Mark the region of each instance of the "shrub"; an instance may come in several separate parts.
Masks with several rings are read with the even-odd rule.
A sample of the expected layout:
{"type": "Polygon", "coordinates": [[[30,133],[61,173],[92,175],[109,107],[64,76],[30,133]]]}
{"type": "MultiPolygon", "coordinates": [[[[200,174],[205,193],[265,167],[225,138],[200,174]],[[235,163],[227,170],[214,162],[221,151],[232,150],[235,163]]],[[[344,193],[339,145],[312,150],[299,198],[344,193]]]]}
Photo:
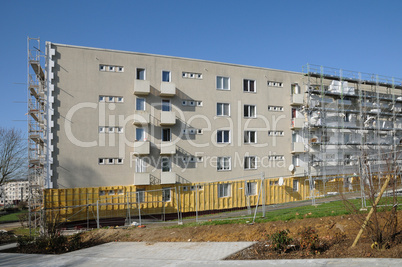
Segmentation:
{"type": "Polygon", "coordinates": [[[313,227],[307,227],[305,228],[299,232],[300,238],[300,247],[301,249],[305,249],[315,253],[318,251],[319,247],[319,240],[318,235],[314,229],[311,228],[313,227]]]}
{"type": "Polygon", "coordinates": [[[289,230],[281,230],[283,231],[278,231],[272,234],[273,235],[268,235],[268,239],[270,240],[272,244],[272,248],[279,253],[284,252],[286,252],[287,249],[293,240],[292,238],[288,236],[289,232],[289,230]]]}

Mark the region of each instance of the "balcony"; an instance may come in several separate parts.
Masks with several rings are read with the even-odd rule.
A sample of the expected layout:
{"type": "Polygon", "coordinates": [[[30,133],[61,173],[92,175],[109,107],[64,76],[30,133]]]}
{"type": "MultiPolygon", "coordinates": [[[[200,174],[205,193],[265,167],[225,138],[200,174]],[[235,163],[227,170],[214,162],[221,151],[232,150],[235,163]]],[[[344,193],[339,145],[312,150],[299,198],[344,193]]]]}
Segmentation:
{"type": "Polygon", "coordinates": [[[161,148],[160,154],[163,155],[172,155],[176,154],[176,144],[172,142],[162,142],[161,145],[160,150],[161,148]]]}
{"type": "Polygon", "coordinates": [[[303,118],[293,118],[291,122],[291,128],[294,129],[298,129],[303,128],[304,123],[305,119],[303,118]]]}
{"type": "Polygon", "coordinates": [[[176,173],[174,172],[161,172],[161,184],[175,184],[176,182],[176,173]]]}
{"type": "Polygon", "coordinates": [[[134,144],[134,154],[139,155],[149,155],[150,153],[150,142],[148,141],[136,141],[134,144]]]}
{"type": "Polygon", "coordinates": [[[146,80],[135,80],[134,83],[134,94],[137,95],[148,95],[150,92],[150,82],[146,80]]]}
{"type": "Polygon", "coordinates": [[[140,111],[136,110],[134,114],[134,120],[133,124],[139,126],[148,125],[150,122],[150,114],[148,112],[144,111],[140,111]]]}
{"type": "Polygon", "coordinates": [[[150,173],[135,173],[134,176],[134,185],[150,185],[150,173]]]}
{"type": "Polygon", "coordinates": [[[300,142],[296,142],[292,143],[292,149],[291,153],[304,153],[305,151],[304,143],[300,142]]]}
{"type": "Polygon", "coordinates": [[[175,124],[176,123],[176,119],[175,112],[171,111],[163,111],[161,112],[161,116],[160,125],[163,126],[170,126],[175,124]]]}
{"type": "Polygon", "coordinates": [[[162,82],[161,85],[161,89],[160,96],[165,97],[171,97],[176,95],[176,87],[175,83],[167,82],[162,82]]]}
{"type": "Polygon", "coordinates": [[[294,106],[299,105],[303,105],[303,94],[293,94],[291,97],[291,105],[294,106]]]}

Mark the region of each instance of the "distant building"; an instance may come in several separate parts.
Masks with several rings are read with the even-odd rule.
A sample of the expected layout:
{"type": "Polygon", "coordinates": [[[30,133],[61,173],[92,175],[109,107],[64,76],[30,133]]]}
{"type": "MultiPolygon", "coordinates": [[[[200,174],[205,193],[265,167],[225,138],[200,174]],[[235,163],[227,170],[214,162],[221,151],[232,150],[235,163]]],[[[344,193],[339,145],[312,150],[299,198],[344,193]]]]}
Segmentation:
{"type": "Polygon", "coordinates": [[[28,181],[11,181],[13,182],[8,182],[4,184],[1,188],[0,205],[5,205],[16,204],[21,201],[28,201],[29,185],[28,181]]]}

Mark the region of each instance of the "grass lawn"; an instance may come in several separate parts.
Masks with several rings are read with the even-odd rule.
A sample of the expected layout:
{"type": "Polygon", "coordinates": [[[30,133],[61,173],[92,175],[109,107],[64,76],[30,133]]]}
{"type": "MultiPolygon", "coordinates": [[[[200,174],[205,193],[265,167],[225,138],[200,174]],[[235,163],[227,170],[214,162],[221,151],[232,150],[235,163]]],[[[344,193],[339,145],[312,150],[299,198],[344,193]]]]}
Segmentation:
{"type": "Polygon", "coordinates": [[[16,213],[11,213],[4,215],[0,215],[0,222],[6,222],[19,221],[18,215],[21,214],[28,213],[28,210],[21,210],[23,211],[14,212],[16,213]]]}

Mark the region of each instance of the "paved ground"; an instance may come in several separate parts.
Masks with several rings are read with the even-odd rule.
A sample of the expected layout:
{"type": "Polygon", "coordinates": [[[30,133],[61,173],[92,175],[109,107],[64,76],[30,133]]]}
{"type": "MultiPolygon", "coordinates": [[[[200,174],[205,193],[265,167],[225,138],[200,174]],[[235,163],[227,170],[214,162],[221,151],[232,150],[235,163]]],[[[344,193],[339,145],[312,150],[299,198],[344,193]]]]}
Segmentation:
{"type": "Polygon", "coordinates": [[[7,253],[0,253],[0,266],[39,266],[43,267],[52,266],[84,266],[93,267],[144,266],[251,266],[279,266],[294,267],[307,266],[311,267],[334,266],[379,266],[383,267],[388,266],[402,266],[402,259],[330,259],[308,260],[275,260],[253,261],[226,261],[220,260],[230,255],[253,244],[252,242],[176,242],[166,243],[162,242],[158,243],[132,242],[114,242],[94,247],[60,255],[17,254],[7,253]]]}

